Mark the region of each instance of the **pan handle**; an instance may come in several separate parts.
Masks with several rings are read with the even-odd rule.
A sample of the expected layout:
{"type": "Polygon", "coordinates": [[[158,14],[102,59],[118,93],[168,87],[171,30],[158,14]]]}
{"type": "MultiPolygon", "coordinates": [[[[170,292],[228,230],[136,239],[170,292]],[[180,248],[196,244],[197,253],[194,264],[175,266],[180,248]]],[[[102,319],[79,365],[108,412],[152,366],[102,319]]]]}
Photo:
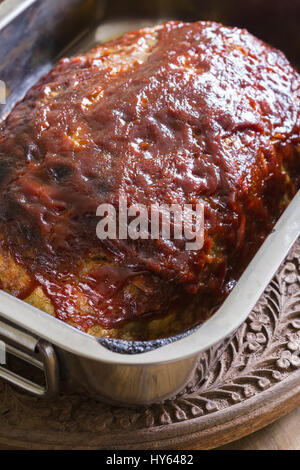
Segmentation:
{"type": "Polygon", "coordinates": [[[52,345],[46,341],[37,338],[4,322],[0,321],[0,378],[22,390],[34,396],[41,398],[53,398],[59,393],[59,367],[57,357],[54,349],[52,345]],[[32,366],[39,369],[43,372],[45,379],[45,385],[41,385],[26,378],[10,369],[6,363],[7,354],[12,355],[32,366]]]}

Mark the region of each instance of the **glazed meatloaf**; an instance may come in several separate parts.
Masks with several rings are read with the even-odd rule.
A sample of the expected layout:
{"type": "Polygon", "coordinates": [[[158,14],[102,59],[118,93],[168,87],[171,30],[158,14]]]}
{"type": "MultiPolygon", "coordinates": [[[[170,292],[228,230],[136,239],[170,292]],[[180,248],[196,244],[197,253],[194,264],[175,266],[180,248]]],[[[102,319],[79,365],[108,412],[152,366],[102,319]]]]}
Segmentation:
{"type": "Polygon", "coordinates": [[[64,59],[35,85],[15,107],[0,127],[0,272],[1,288],[77,328],[95,335],[135,339],[149,339],[171,335],[204,321],[224,299],[299,187],[300,177],[299,136],[300,84],[299,75],[282,53],[257,39],[246,31],[211,22],[184,23],[169,22],[162,25],[131,32],[77,57],[64,59]],[[200,203],[204,206],[204,244],[200,250],[185,250],[185,239],[99,239],[96,234],[98,206],[105,203],[117,208],[120,199],[125,197],[128,204],[173,204],[194,206],[200,203]]]}

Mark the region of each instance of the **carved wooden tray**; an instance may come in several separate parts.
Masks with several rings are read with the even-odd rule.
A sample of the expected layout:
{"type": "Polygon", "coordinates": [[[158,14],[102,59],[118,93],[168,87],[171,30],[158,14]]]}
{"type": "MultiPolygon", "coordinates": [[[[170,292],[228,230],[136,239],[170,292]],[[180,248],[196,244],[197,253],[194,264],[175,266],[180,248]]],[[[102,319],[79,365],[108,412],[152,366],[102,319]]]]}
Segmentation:
{"type": "MultiPolygon", "coordinates": [[[[190,447],[201,449],[217,447],[246,435],[270,423],[300,404],[300,238],[247,320],[240,328],[217,365],[213,367],[205,382],[200,384],[197,375],[184,392],[174,400],[158,405],[136,409],[120,408],[104,405],[81,395],[63,394],[55,401],[47,402],[23,395],[0,381],[0,444],[17,448],[52,449],[160,449],[173,448],[186,449],[190,447]]],[[[211,361],[209,352],[206,361],[211,361]]]]}

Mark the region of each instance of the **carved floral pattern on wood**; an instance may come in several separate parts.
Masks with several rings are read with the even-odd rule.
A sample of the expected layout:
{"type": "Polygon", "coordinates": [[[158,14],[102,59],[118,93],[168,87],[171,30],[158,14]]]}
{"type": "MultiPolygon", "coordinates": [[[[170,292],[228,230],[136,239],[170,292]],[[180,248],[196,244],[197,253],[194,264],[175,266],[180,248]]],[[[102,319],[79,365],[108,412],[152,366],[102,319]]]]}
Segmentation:
{"type": "MultiPolygon", "coordinates": [[[[261,393],[295,373],[300,367],[300,240],[298,240],[289,255],[247,320],[240,328],[217,363],[210,368],[210,373],[203,382],[199,381],[203,364],[199,364],[195,377],[183,393],[175,399],[162,404],[138,409],[127,409],[104,405],[91,399],[75,394],[62,395],[54,402],[46,402],[23,395],[0,381],[0,429],[16,429],[26,437],[26,432],[39,431],[49,434],[61,432],[79,435],[89,433],[94,437],[113,435],[133,431],[153,428],[195,418],[204,419],[209,414],[218,413],[261,393]]],[[[211,350],[207,354],[205,360],[214,364],[215,351],[211,350]]]]}

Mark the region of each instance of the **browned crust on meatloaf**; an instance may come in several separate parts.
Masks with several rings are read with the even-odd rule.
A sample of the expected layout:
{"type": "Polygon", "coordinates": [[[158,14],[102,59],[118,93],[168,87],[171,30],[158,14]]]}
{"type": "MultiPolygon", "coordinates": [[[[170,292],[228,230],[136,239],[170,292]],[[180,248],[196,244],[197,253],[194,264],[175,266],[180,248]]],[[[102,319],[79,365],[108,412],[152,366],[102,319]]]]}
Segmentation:
{"type": "Polygon", "coordinates": [[[260,41],[246,31],[210,22],[187,23],[170,22],[159,26],[135,31],[75,58],[64,59],[34,86],[10,114],[0,129],[0,230],[1,236],[0,277],[3,289],[79,328],[94,334],[143,339],[169,335],[204,320],[215,305],[225,297],[299,186],[299,75],[282,53],[260,41]],[[200,251],[185,251],[184,240],[99,240],[96,236],[96,207],[102,203],[110,203],[117,207],[119,197],[125,195],[129,203],[194,205],[200,202],[205,205],[205,243],[200,251]]]}

